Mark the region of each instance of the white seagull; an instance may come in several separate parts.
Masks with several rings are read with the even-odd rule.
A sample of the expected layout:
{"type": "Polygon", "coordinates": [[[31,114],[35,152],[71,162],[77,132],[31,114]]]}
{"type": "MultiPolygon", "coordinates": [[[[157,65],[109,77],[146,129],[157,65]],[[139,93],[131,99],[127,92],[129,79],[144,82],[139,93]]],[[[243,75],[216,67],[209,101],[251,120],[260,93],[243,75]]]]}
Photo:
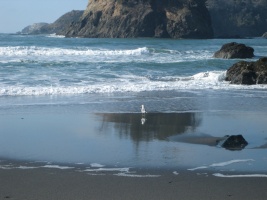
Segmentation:
{"type": "Polygon", "coordinates": [[[147,113],[144,106],[145,105],[141,105],[141,113],[143,114],[147,113]]]}

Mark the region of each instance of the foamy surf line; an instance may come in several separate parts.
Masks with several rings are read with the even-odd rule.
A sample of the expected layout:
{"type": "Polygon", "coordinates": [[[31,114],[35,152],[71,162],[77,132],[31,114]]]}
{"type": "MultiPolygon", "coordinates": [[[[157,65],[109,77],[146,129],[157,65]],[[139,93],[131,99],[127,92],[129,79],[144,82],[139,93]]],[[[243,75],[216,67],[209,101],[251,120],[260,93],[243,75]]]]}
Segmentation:
{"type": "MultiPolygon", "coordinates": [[[[96,83],[93,85],[76,85],[74,84],[70,86],[61,85],[53,86],[52,82],[50,86],[17,86],[3,85],[2,86],[0,82],[0,96],[28,96],[51,95],[65,95],[88,94],[102,94],[106,93],[127,92],[161,91],[176,90],[203,90],[207,89],[222,90],[240,90],[244,89],[248,90],[261,89],[267,89],[267,85],[255,85],[251,86],[237,85],[232,85],[225,81],[224,82],[225,72],[223,71],[219,72],[204,72],[196,74],[192,76],[184,77],[162,77],[158,79],[146,77],[136,76],[129,77],[123,76],[118,80],[108,80],[104,83],[102,82],[96,83]]],[[[36,79],[38,83],[38,76],[36,79]]]]}
{"type": "Polygon", "coordinates": [[[236,160],[232,160],[224,162],[216,163],[206,166],[202,166],[194,168],[188,169],[189,171],[193,171],[203,169],[205,169],[219,167],[224,167],[232,164],[239,163],[253,162],[256,160],[250,159],[238,159],[236,160]]]}
{"type": "Polygon", "coordinates": [[[267,174],[245,174],[241,175],[243,174],[237,175],[226,175],[219,173],[214,173],[213,176],[225,178],[267,178],[267,174]]]}
{"type": "Polygon", "coordinates": [[[81,163],[77,164],[79,166],[66,166],[48,163],[47,164],[38,166],[39,165],[33,165],[27,164],[23,165],[9,164],[4,164],[0,165],[0,169],[3,170],[14,170],[12,169],[27,170],[42,169],[63,170],[73,170],[77,172],[84,173],[88,174],[86,175],[97,176],[110,175],[117,176],[133,178],[156,178],[161,176],[162,175],[146,174],[140,174],[135,171],[131,171],[129,167],[123,168],[109,168],[104,165],[97,163],[93,163],[89,165],[92,167],[85,169],[81,169],[81,163]]]}
{"type": "Polygon", "coordinates": [[[60,169],[64,170],[65,169],[74,169],[74,167],[63,166],[55,165],[46,165],[41,167],[45,168],[49,168],[60,169]]]}
{"type": "MultiPolygon", "coordinates": [[[[101,167],[99,168],[92,168],[84,170],[82,171],[85,172],[89,172],[88,175],[106,175],[102,173],[111,173],[112,175],[124,177],[141,178],[156,178],[161,176],[161,175],[143,174],[136,174],[136,172],[134,171],[130,171],[130,168],[105,168],[101,167]]],[[[94,165],[92,166],[96,166],[98,165],[94,165]]]]}

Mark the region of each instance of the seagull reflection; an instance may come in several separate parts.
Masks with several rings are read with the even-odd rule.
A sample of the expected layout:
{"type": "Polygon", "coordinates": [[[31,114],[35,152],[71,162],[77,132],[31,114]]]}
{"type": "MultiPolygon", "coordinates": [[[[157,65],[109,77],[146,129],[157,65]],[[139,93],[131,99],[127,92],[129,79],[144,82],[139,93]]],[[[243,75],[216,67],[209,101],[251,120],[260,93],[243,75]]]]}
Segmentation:
{"type": "Polygon", "coordinates": [[[142,115],[141,122],[142,125],[144,125],[146,121],[145,115],[142,115]]]}
{"type": "Polygon", "coordinates": [[[141,105],[141,114],[142,112],[141,124],[144,125],[146,121],[145,114],[146,113],[147,113],[145,109],[144,105],[141,105]]]}

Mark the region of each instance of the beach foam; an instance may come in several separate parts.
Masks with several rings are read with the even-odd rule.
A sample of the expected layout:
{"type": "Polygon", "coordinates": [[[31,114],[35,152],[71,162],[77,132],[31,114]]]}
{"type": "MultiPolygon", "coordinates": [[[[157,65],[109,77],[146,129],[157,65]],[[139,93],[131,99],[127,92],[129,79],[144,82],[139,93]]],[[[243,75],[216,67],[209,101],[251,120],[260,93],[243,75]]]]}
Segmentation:
{"type": "Polygon", "coordinates": [[[129,173],[130,168],[98,168],[96,169],[87,169],[83,171],[86,172],[115,172],[117,171],[122,172],[129,173]]]}
{"type": "Polygon", "coordinates": [[[226,175],[219,173],[214,173],[213,176],[227,178],[256,178],[254,177],[259,178],[267,178],[267,175],[265,174],[251,174],[235,175],[226,175]]]}
{"type": "Polygon", "coordinates": [[[174,175],[178,175],[180,174],[176,171],[174,171],[173,173],[174,175]]]}
{"type": "Polygon", "coordinates": [[[202,166],[194,168],[188,169],[189,171],[193,171],[197,170],[210,168],[215,167],[222,167],[237,163],[252,162],[256,160],[250,159],[235,159],[237,160],[232,160],[224,162],[216,163],[206,166],[202,166]]]}
{"type": "Polygon", "coordinates": [[[119,173],[117,174],[113,174],[116,176],[130,177],[135,178],[156,178],[162,176],[160,175],[154,175],[146,174],[148,175],[133,174],[123,173],[119,173]]]}
{"type": "Polygon", "coordinates": [[[63,166],[55,165],[46,165],[41,167],[46,168],[59,169],[63,169],[61,170],[69,169],[73,169],[74,167],[63,166]]]}
{"type": "Polygon", "coordinates": [[[92,167],[97,168],[101,168],[105,166],[106,165],[102,165],[97,163],[93,163],[89,165],[92,167]]]}
{"type": "Polygon", "coordinates": [[[36,169],[40,167],[27,166],[20,166],[16,168],[19,169],[28,170],[31,169],[36,169]]]}

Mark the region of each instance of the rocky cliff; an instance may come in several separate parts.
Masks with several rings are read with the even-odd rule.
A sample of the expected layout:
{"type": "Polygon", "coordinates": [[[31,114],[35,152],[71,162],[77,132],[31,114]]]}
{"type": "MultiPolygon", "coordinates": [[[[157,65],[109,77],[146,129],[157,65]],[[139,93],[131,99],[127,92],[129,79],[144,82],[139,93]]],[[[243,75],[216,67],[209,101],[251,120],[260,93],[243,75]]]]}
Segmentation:
{"type": "Polygon", "coordinates": [[[42,23],[35,23],[26,27],[20,32],[17,33],[24,34],[41,34],[41,28],[44,26],[49,25],[48,23],[44,23],[40,22],[42,23]]]}
{"type": "Polygon", "coordinates": [[[138,37],[149,37],[172,38],[209,38],[213,37],[213,32],[209,13],[205,5],[205,0],[135,0],[90,0],[88,6],[78,23],[72,23],[69,30],[64,33],[68,37],[110,37],[115,38],[138,37]]]}
{"type": "Polygon", "coordinates": [[[215,37],[229,38],[234,37],[236,38],[241,37],[241,38],[246,37],[260,37],[263,33],[267,31],[267,0],[207,0],[207,7],[210,13],[215,37]]]}
{"type": "Polygon", "coordinates": [[[82,15],[84,11],[74,10],[72,11],[67,13],[63,15],[53,23],[50,24],[46,23],[36,23],[25,28],[20,32],[18,33],[27,34],[51,34],[55,33],[59,35],[62,35],[65,31],[65,30],[69,28],[70,24],[78,21],[82,15]]]}

